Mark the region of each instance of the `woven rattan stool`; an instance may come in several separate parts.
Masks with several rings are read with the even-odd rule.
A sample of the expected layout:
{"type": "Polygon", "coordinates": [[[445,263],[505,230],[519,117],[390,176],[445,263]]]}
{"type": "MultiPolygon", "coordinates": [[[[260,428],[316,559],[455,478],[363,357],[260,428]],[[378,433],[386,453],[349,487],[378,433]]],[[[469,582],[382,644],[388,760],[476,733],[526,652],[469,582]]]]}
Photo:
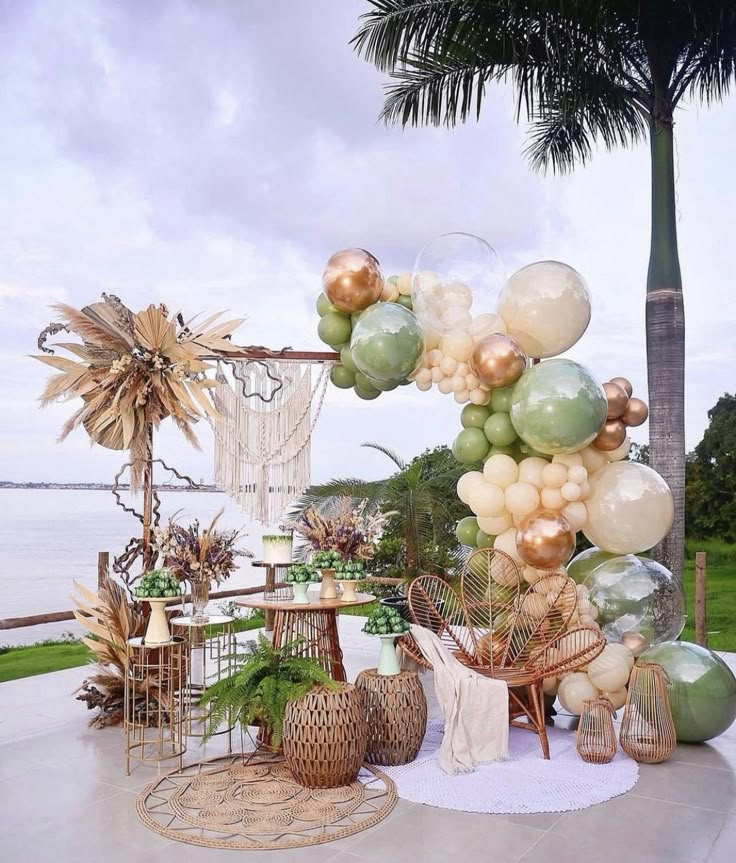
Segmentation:
{"type": "Polygon", "coordinates": [[[399,765],[413,761],[419,750],[426,731],[427,719],[427,703],[425,694],[416,672],[404,671],[395,675],[379,675],[376,669],[368,669],[360,672],[356,681],[356,687],[361,694],[368,721],[368,743],[366,755],[366,762],[382,765],[399,765]]]}

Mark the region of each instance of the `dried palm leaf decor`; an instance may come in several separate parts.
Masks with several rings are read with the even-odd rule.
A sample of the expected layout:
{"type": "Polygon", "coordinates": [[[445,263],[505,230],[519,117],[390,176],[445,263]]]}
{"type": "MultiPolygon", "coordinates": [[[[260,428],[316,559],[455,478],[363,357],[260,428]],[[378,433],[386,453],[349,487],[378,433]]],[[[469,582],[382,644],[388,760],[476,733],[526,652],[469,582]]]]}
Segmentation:
{"type": "Polygon", "coordinates": [[[34,357],[59,371],[49,380],[41,398],[42,405],[79,398],[84,402],[64,425],[60,437],[61,441],[76,427],[82,424],[94,442],[111,449],[130,451],[131,491],[140,489],[145,463],[150,457],[150,432],[169,416],[191,444],[198,448],[198,441],[192,427],[201,418],[217,416],[217,412],[206,390],[216,384],[205,375],[213,366],[202,359],[233,348],[228,338],[242,320],[218,321],[220,313],[200,322],[193,320],[186,324],[178,313],[170,316],[166,306],[152,306],[133,314],[117,297],[103,294],[103,300],[78,310],[64,303],[54,306],[63,319],[44,330],[39,339],[39,346],[45,355],[34,357]],[[56,355],[44,345],[46,337],[62,330],[76,334],[82,343],[58,343],[54,346],[72,354],[76,359],[56,355]]]}

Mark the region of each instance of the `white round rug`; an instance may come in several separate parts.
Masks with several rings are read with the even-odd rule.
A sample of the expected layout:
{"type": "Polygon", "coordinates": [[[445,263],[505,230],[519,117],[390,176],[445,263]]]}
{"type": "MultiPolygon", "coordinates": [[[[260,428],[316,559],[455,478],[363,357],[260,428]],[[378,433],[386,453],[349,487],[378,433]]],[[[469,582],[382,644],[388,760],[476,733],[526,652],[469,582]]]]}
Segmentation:
{"type": "Polygon", "coordinates": [[[576,753],[574,733],[548,727],[551,760],[544,760],[537,735],[522,729],[510,728],[509,743],[509,760],[478,766],[472,773],[450,776],[440,769],[436,757],[442,738],[444,726],[442,720],[430,720],[420,752],[415,761],[405,765],[380,768],[394,780],[399,797],[411,801],[448,809],[471,812],[501,814],[524,814],[580,810],[626,793],[637,783],[639,765],[619,749],[613,761],[606,765],[586,764],[576,753]]]}

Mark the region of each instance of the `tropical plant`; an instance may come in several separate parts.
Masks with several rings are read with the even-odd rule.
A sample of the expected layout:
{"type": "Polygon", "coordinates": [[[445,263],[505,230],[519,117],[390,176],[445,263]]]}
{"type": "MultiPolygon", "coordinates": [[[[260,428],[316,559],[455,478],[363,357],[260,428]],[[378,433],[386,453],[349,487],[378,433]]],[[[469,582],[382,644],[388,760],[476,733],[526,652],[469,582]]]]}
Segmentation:
{"type": "Polygon", "coordinates": [[[682,574],[684,525],[685,440],[684,431],[684,317],[681,276],[677,244],[673,130],[675,109],[688,97],[710,104],[726,95],[736,70],[736,3],[729,0],[507,0],[368,0],[371,7],[353,41],[357,51],[392,78],[381,117],[405,125],[431,124],[452,126],[480,113],[487,85],[512,79],[517,91],[517,119],[525,115],[532,123],[527,154],[534,168],[565,171],[591,158],[595,140],[608,147],[625,146],[649,137],[652,170],[651,241],[647,286],[646,319],[650,420],[651,465],[667,479],[675,495],[676,522],[658,554],[677,574],[682,574]]]}
{"type": "Polygon", "coordinates": [[[264,738],[269,740],[274,748],[280,746],[284,716],[287,704],[319,685],[331,688],[339,686],[315,660],[295,655],[299,648],[299,641],[294,641],[276,649],[263,635],[259,635],[258,642],[248,642],[246,650],[236,658],[243,662],[235,673],[219,680],[205,690],[200,699],[199,705],[210,709],[206,730],[206,737],[213,735],[225,719],[240,723],[242,727],[257,725],[261,727],[264,738]]]}
{"type": "Polygon", "coordinates": [[[462,551],[454,535],[455,522],[468,512],[458,500],[455,491],[458,478],[468,467],[456,462],[448,448],[440,447],[427,452],[407,463],[394,451],[375,443],[367,443],[362,445],[384,454],[397,470],[385,479],[370,481],[355,478],[335,479],[325,483],[311,486],[295,504],[289,515],[290,520],[298,518],[300,513],[309,508],[321,513],[330,513],[346,499],[364,505],[366,509],[390,514],[373,559],[375,563],[393,568],[393,573],[410,578],[421,572],[441,572],[460,563],[462,551]]]}
{"type": "Polygon", "coordinates": [[[83,399],[83,404],[64,425],[60,437],[61,441],[76,427],[82,424],[94,442],[115,450],[129,449],[131,462],[131,491],[139,488],[151,446],[150,435],[165,417],[170,417],[192,445],[200,448],[192,426],[198,419],[218,415],[205,390],[216,385],[204,376],[211,367],[202,357],[233,347],[227,338],[242,321],[238,320],[215,323],[220,313],[200,322],[193,320],[185,323],[178,313],[170,317],[166,306],[151,306],[135,314],[115,296],[103,294],[103,302],[93,303],[79,310],[61,303],[54,306],[63,319],[47,327],[39,339],[39,347],[47,354],[34,357],[59,371],[48,382],[41,398],[42,407],[57,400],[83,399]],[[77,357],[78,361],[56,355],[44,344],[47,334],[63,331],[79,335],[82,343],[59,343],[55,345],[77,357]]]}
{"type": "MultiPolygon", "coordinates": [[[[123,719],[126,664],[126,643],[128,639],[142,635],[144,627],[144,617],[136,607],[130,605],[123,587],[110,579],[106,579],[95,593],[74,580],[74,586],[78,595],[72,597],[75,607],[73,611],[75,618],[87,632],[81,640],[93,652],[94,658],[90,673],[81,685],[79,699],[87,704],[88,709],[97,709],[98,713],[90,720],[90,725],[101,728],[106,726],[119,724],[123,719]]],[[[147,692],[155,698],[160,689],[158,678],[151,676],[141,683],[141,694],[147,692]]]]}

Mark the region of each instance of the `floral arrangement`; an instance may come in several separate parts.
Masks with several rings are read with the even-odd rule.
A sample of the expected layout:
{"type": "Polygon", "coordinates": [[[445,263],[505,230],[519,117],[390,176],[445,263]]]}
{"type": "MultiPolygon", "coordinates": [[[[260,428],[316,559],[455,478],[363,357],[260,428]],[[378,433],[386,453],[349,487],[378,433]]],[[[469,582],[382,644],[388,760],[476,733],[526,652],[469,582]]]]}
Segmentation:
{"type": "Polygon", "coordinates": [[[237,566],[236,557],[254,557],[251,551],[237,548],[236,543],[241,535],[241,531],[233,530],[215,531],[215,526],[223,511],[221,509],[208,527],[200,531],[199,519],[187,526],[180,525],[172,518],[164,529],[156,531],[154,538],[154,545],[168,568],[180,580],[220,583],[230,576],[237,566]]]}
{"type": "Polygon", "coordinates": [[[337,552],[339,556],[333,560],[350,562],[372,558],[377,544],[381,538],[386,520],[395,513],[380,513],[366,514],[366,502],[354,507],[351,500],[346,498],[335,516],[326,517],[313,508],[306,509],[296,523],[295,528],[309,543],[315,552],[326,551],[337,552]]]}
{"type": "Polygon", "coordinates": [[[205,375],[213,367],[202,358],[233,347],[229,337],[242,320],[216,322],[219,314],[200,322],[185,322],[179,313],[171,315],[164,305],[151,305],[135,314],[115,296],[103,294],[103,302],[96,302],[78,310],[65,304],[53,306],[62,318],[45,329],[39,338],[39,348],[46,354],[34,357],[58,371],[49,381],[41,397],[41,405],[79,397],[84,402],[63,426],[60,440],[81,424],[94,442],[111,449],[130,450],[132,492],[140,487],[145,462],[150,455],[150,431],[169,415],[191,445],[199,447],[192,425],[200,419],[218,414],[206,391],[216,383],[205,375]],[[55,345],[71,353],[75,359],[57,355],[44,344],[47,336],[63,331],[75,334],[82,341],[55,345]]]}
{"type": "Polygon", "coordinates": [[[285,583],[308,583],[318,581],[317,572],[317,568],[312,564],[294,564],[287,569],[284,579],[285,583]]]}

